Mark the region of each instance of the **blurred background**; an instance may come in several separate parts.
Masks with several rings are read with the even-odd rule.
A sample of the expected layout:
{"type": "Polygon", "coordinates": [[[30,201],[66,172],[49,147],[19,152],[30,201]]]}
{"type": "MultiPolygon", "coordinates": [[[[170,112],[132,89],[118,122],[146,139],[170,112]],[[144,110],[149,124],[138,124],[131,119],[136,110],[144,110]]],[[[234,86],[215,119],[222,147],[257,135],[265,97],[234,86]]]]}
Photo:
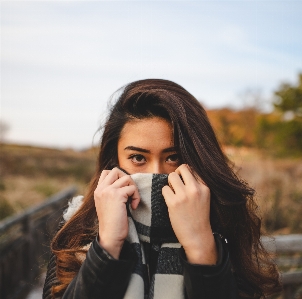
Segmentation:
{"type": "Polygon", "coordinates": [[[84,194],[94,169],[100,135],[97,131],[106,118],[110,96],[119,88],[132,81],[147,78],[162,78],[177,82],[195,96],[205,107],[219,139],[230,160],[234,162],[235,171],[255,189],[263,223],[263,231],[273,235],[302,233],[302,17],[302,1],[259,1],[255,0],[227,1],[182,1],[1,1],[1,61],[0,178],[0,220],[6,221],[30,208],[45,203],[46,198],[74,184],[78,194],[84,194]]]}

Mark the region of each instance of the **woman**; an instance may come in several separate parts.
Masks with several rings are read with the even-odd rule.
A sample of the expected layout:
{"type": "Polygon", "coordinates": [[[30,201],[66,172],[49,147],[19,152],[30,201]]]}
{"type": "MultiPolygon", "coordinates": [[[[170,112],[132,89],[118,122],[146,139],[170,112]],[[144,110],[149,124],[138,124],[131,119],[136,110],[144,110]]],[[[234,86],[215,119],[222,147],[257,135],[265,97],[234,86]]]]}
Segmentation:
{"type": "MultiPolygon", "coordinates": [[[[280,291],[279,273],[260,243],[260,220],[255,213],[256,207],[253,198],[254,191],[234,174],[218,143],[205,111],[198,101],[178,84],[165,80],[149,79],[134,82],[124,87],[110,114],[105,126],[100,148],[97,168],[89,189],[79,208],[72,212],[68,211],[61,228],[52,241],[52,254],[45,283],[43,298],[159,298],[260,298],[280,291]],[[170,235],[171,249],[166,249],[165,241],[155,242],[142,238],[135,244],[141,247],[135,251],[130,241],[134,225],[140,237],[140,224],[135,215],[144,221],[139,211],[143,197],[134,178],[137,173],[167,174],[167,182],[162,185],[160,202],[165,202],[157,212],[161,218],[165,209],[176,241],[170,235]],[[157,270],[167,261],[178,276],[169,275],[162,277],[157,270]],[[133,280],[134,271],[144,277],[142,291],[139,296],[133,280]],[[167,251],[177,250],[169,258],[161,258],[163,251],[167,251]],[[170,281],[171,276],[180,280],[170,281]]],[[[155,238],[162,233],[158,228],[155,238]]]]}

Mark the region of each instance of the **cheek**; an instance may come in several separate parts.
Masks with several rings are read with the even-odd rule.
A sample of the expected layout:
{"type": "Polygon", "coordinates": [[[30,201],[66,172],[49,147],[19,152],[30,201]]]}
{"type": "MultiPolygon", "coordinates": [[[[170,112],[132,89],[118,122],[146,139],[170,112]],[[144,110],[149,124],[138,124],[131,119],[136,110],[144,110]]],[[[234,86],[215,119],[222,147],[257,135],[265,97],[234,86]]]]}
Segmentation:
{"type": "Polygon", "coordinates": [[[128,173],[131,174],[136,173],[133,170],[133,166],[131,162],[128,158],[121,155],[119,155],[118,158],[118,166],[124,170],[128,173]]]}
{"type": "Polygon", "coordinates": [[[166,170],[165,173],[169,174],[175,171],[178,167],[178,165],[174,165],[176,166],[167,166],[165,170],[166,170]]]}
{"type": "Polygon", "coordinates": [[[121,155],[119,153],[118,155],[118,164],[120,167],[124,167],[122,166],[127,164],[127,159],[121,155]]]}

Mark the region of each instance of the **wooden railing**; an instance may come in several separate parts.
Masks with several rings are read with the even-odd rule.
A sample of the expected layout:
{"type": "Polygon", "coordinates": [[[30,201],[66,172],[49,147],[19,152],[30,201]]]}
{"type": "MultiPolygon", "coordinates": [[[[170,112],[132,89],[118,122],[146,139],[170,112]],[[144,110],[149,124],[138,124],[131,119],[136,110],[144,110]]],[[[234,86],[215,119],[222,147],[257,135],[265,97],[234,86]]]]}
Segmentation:
{"type": "Polygon", "coordinates": [[[15,299],[22,298],[27,291],[31,288],[42,269],[49,257],[49,248],[50,240],[62,216],[62,211],[66,206],[68,201],[76,192],[76,187],[72,187],[49,198],[42,204],[26,211],[20,215],[13,216],[4,221],[0,222],[0,299],[15,299]]]}
{"type": "Polygon", "coordinates": [[[302,294],[297,295],[297,290],[300,293],[302,286],[302,234],[293,234],[291,235],[284,235],[276,236],[272,239],[266,237],[262,238],[262,242],[267,250],[275,254],[275,260],[278,266],[281,271],[281,277],[283,286],[282,299],[288,299],[301,298],[302,294]]]}

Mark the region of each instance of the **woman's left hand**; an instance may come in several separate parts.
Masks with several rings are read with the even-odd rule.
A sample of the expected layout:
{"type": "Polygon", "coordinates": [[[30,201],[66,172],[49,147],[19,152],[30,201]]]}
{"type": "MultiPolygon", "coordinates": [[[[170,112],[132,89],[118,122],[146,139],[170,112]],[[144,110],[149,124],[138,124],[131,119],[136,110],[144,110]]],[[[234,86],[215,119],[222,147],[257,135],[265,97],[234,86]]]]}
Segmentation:
{"type": "Polygon", "coordinates": [[[169,174],[168,178],[169,186],[163,186],[162,193],[167,204],[170,219],[173,229],[179,241],[185,250],[188,261],[194,264],[216,264],[217,260],[217,251],[215,242],[210,223],[210,190],[203,182],[200,178],[195,179],[187,164],[182,164],[173,172],[169,174]],[[182,181],[179,175],[182,177],[182,181]]]}

